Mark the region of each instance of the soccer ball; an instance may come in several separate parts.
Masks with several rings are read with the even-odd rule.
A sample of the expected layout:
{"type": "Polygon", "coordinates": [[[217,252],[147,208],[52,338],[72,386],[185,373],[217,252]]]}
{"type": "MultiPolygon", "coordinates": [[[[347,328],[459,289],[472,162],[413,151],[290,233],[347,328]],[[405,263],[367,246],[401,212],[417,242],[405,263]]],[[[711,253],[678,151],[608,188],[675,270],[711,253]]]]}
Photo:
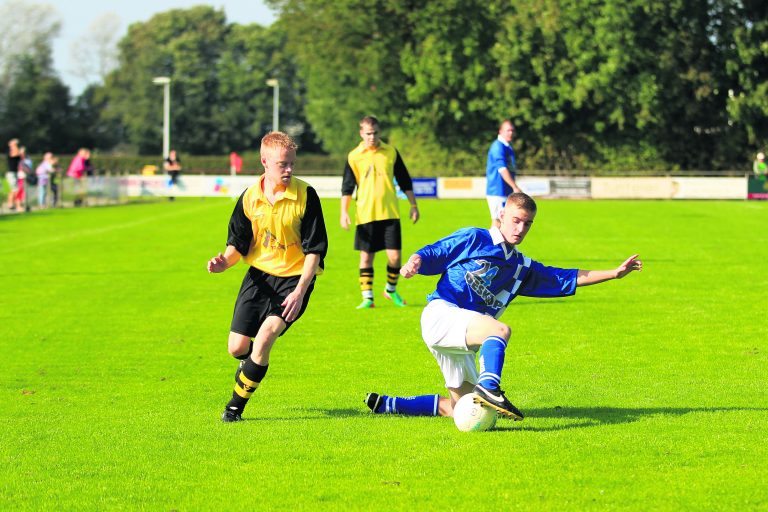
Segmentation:
{"type": "Polygon", "coordinates": [[[484,431],[492,428],[496,425],[497,412],[493,409],[474,402],[476,395],[472,392],[460,398],[455,405],[453,411],[453,418],[456,425],[459,430],[464,432],[475,431],[484,431]]]}

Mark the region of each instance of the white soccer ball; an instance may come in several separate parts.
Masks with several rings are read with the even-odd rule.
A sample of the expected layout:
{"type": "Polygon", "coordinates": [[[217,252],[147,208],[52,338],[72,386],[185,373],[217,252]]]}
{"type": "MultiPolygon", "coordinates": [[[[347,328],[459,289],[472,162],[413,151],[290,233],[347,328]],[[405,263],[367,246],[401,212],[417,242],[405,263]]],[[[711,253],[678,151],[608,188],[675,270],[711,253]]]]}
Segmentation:
{"type": "Polygon", "coordinates": [[[472,392],[460,398],[455,405],[453,411],[453,418],[456,425],[459,430],[464,432],[475,431],[484,431],[492,428],[496,425],[497,412],[493,409],[474,402],[476,395],[472,392]]]}

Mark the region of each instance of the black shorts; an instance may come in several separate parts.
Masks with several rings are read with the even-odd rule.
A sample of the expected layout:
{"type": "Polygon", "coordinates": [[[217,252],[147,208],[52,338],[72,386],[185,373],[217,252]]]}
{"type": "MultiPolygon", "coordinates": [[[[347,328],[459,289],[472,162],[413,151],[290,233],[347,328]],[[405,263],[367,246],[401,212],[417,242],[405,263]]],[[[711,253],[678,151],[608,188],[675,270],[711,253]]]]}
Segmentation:
{"type": "Polygon", "coordinates": [[[356,229],[354,245],[355,250],[373,253],[386,249],[392,249],[401,250],[401,228],[399,219],[387,219],[389,220],[375,221],[363,224],[357,225],[356,229]]]}
{"type": "MultiPolygon", "coordinates": [[[[230,331],[250,337],[255,337],[259,329],[268,316],[276,316],[281,318],[284,308],[281,304],[285,299],[297,286],[300,276],[282,277],[273,276],[251,266],[245,275],[236,301],[230,331]]],[[[305,310],[314,287],[315,279],[314,277],[305,294],[298,316],[291,322],[286,322],[286,328],[281,335],[285,333],[292,324],[301,317],[305,310]]]]}

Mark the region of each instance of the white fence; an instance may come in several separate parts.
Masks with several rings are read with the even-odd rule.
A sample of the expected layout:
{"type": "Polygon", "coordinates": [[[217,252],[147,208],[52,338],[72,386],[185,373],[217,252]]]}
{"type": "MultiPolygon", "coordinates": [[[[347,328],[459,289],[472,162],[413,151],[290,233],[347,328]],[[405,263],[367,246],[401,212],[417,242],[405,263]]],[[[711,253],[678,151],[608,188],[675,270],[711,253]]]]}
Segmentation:
{"type": "MultiPolygon", "coordinates": [[[[589,178],[529,177],[518,177],[518,183],[525,192],[536,197],[551,197],[609,199],[747,199],[747,177],[593,177],[589,178]]],[[[235,197],[257,180],[258,176],[182,176],[178,186],[171,186],[167,177],[131,175],[119,179],[120,190],[126,195],[132,197],[150,196],[235,197]]],[[[424,190],[434,190],[433,197],[442,198],[485,198],[485,177],[464,177],[459,178],[433,178],[437,186],[424,190]]],[[[316,189],[319,196],[327,198],[340,197],[342,177],[326,177],[310,176],[302,178],[316,189]]]]}

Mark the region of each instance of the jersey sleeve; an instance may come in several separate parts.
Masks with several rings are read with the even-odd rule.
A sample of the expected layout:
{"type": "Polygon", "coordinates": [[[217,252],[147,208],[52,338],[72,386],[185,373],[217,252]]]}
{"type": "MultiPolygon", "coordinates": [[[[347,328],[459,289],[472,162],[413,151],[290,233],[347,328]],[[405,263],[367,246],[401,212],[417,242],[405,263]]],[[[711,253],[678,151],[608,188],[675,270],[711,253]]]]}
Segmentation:
{"type": "Polygon", "coordinates": [[[342,196],[352,195],[357,185],[357,181],[348,160],[344,169],[342,185],[342,196]]]}
{"type": "Polygon", "coordinates": [[[530,270],[518,293],[523,296],[547,298],[569,296],[575,294],[578,274],[578,269],[566,269],[546,266],[536,261],[532,262],[530,270]]]}
{"type": "Polygon", "coordinates": [[[227,245],[232,245],[243,256],[247,255],[250,249],[251,243],[253,239],[253,228],[250,219],[246,216],[243,205],[243,199],[245,191],[239,198],[232,213],[229,223],[227,245]]]}
{"type": "Polygon", "coordinates": [[[409,191],[413,190],[412,180],[404,163],[398,151],[395,149],[396,155],[393,172],[397,183],[402,191],[409,191]]]}
{"type": "Polygon", "coordinates": [[[462,255],[466,253],[474,237],[465,228],[418,250],[416,253],[420,256],[422,261],[418,273],[422,275],[436,275],[445,272],[451,264],[459,260],[462,255]]]}
{"type": "Polygon", "coordinates": [[[314,188],[308,186],[305,212],[301,222],[300,232],[302,251],[306,254],[314,253],[320,255],[321,259],[324,259],[327,253],[328,245],[328,239],[320,200],[314,188]]]}
{"type": "Polygon", "coordinates": [[[500,143],[496,142],[491,146],[489,153],[489,157],[492,168],[494,172],[498,172],[502,168],[506,168],[507,164],[504,158],[503,147],[500,143]]]}

